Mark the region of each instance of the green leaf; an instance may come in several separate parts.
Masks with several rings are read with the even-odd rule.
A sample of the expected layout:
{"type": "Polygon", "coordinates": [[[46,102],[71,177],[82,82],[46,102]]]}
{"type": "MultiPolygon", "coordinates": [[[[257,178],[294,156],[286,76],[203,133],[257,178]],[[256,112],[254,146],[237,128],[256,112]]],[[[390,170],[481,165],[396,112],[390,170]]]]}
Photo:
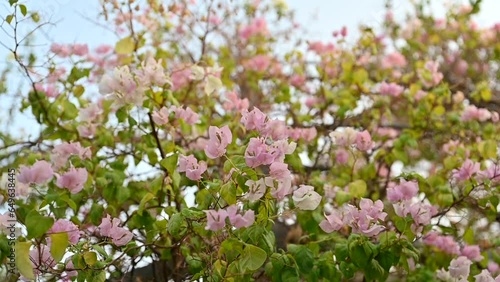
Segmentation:
{"type": "Polygon", "coordinates": [[[75,105],[68,100],[64,100],[62,103],[62,111],[63,109],[62,115],[63,113],[62,118],[65,120],[71,120],[75,119],[78,115],[78,111],[75,105]]]}
{"type": "Polygon", "coordinates": [[[349,187],[349,194],[356,198],[358,198],[362,197],[366,194],[367,190],[367,186],[365,181],[360,179],[361,180],[357,180],[349,184],[348,189],[349,187]]]}
{"type": "Polygon", "coordinates": [[[197,220],[205,217],[206,214],[202,211],[195,208],[185,208],[181,210],[181,213],[185,218],[193,220],[197,220]]]}
{"type": "Polygon", "coordinates": [[[343,243],[339,243],[335,245],[335,255],[337,259],[341,261],[345,261],[348,257],[349,255],[349,251],[347,246],[348,245],[343,243]]]}
{"type": "Polygon", "coordinates": [[[165,157],[161,162],[160,160],[160,165],[167,170],[170,175],[172,175],[175,171],[177,167],[178,155],[179,154],[172,154],[172,155],[165,157]]]}
{"type": "Polygon", "coordinates": [[[358,243],[360,243],[361,242],[356,242],[355,244],[349,245],[349,253],[350,257],[355,265],[361,268],[365,268],[369,262],[370,260],[370,254],[365,253],[364,247],[358,243]]]}
{"type": "Polygon", "coordinates": [[[79,97],[84,93],[85,89],[82,85],[75,85],[75,87],[73,89],[73,93],[75,97],[79,97]]]}
{"type": "Polygon", "coordinates": [[[446,111],[446,109],[441,105],[438,106],[433,109],[433,113],[436,115],[440,116],[444,114],[446,111]]]}
{"type": "Polygon", "coordinates": [[[312,252],[307,246],[303,245],[288,244],[287,248],[290,253],[293,254],[301,272],[305,274],[309,273],[312,268],[313,268],[314,264],[314,256],[312,252]]]}
{"type": "Polygon", "coordinates": [[[23,16],[26,16],[27,12],[27,8],[24,4],[20,4],[19,7],[21,12],[23,16]]]}
{"type": "Polygon", "coordinates": [[[339,206],[340,206],[345,203],[350,201],[352,199],[352,195],[343,191],[340,190],[336,192],[335,200],[339,206]]]}
{"type": "Polygon", "coordinates": [[[231,205],[236,204],[236,187],[233,182],[228,182],[221,186],[220,194],[221,196],[228,205],[231,205]]]}
{"type": "Polygon", "coordinates": [[[83,255],[84,260],[87,265],[92,266],[97,262],[97,254],[95,252],[89,251],[87,253],[86,251],[83,255]]]}
{"type": "Polygon", "coordinates": [[[132,37],[127,37],[118,41],[115,47],[115,51],[117,54],[124,55],[131,54],[135,49],[135,43],[132,37]]]}
{"type": "Polygon", "coordinates": [[[354,265],[352,263],[348,263],[345,261],[341,261],[340,264],[340,270],[345,278],[349,279],[353,277],[355,273],[356,269],[354,265]]]}
{"type": "Polygon", "coordinates": [[[497,143],[493,140],[485,140],[487,141],[483,141],[478,144],[478,150],[483,158],[487,159],[490,158],[496,158],[497,152],[497,143]]]}
{"type": "Polygon", "coordinates": [[[28,239],[37,238],[38,238],[45,234],[52,226],[55,220],[51,217],[46,217],[39,214],[37,210],[32,210],[27,214],[26,219],[26,223],[25,223],[28,233],[28,239]]]}
{"type": "Polygon", "coordinates": [[[185,233],[186,229],[186,223],[183,217],[180,213],[177,213],[172,215],[168,222],[167,226],[167,230],[169,234],[170,234],[175,238],[180,238],[185,233]]]}
{"type": "Polygon", "coordinates": [[[231,262],[235,260],[239,255],[243,253],[243,243],[237,239],[233,238],[229,238],[225,240],[224,240],[221,245],[218,254],[219,258],[222,258],[222,256],[225,256],[225,259],[229,262],[231,262]]]}
{"type": "Polygon", "coordinates": [[[30,258],[29,254],[31,245],[31,242],[17,242],[15,251],[16,259],[15,263],[20,274],[21,274],[28,279],[33,280],[35,279],[34,272],[32,267],[30,258]]]}
{"type": "Polygon", "coordinates": [[[136,212],[141,216],[144,209],[146,203],[150,201],[150,200],[154,198],[154,194],[148,192],[141,200],[138,211],[136,212]]]}
{"type": "Polygon", "coordinates": [[[96,245],[94,245],[91,247],[99,253],[99,254],[105,258],[109,257],[108,256],[108,255],[102,246],[98,245],[94,244],[96,245]]]}
{"type": "Polygon", "coordinates": [[[243,254],[240,261],[240,264],[244,270],[256,271],[258,269],[263,265],[267,258],[267,256],[266,252],[262,249],[253,245],[247,244],[243,252],[243,254]]]}
{"type": "Polygon", "coordinates": [[[10,24],[12,21],[14,17],[14,15],[10,14],[12,15],[7,15],[6,18],[6,22],[10,24]]]}
{"type": "Polygon", "coordinates": [[[69,243],[68,233],[66,232],[62,232],[58,233],[50,234],[51,242],[50,252],[55,262],[59,262],[63,257],[66,252],[66,248],[68,247],[69,243]]]}
{"type": "Polygon", "coordinates": [[[492,97],[492,93],[490,89],[489,88],[485,88],[480,91],[480,95],[482,99],[482,100],[486,101],[490,101],[492,97]]]}
{"type": "Polygon", "coordinates": [[[368,78],[368,74],[366,70],[364,69],[357,69],[353,74],[353,82],[356,84],[361,85],[365,83],[368,78]]]}
{"type": "Polygon", "coordinates": [[[106,280],[106,272],[102,270],[97,270],[99,271],[91,271],[87,277],[86,281],[99,282],[105,282],[106,280]]]}

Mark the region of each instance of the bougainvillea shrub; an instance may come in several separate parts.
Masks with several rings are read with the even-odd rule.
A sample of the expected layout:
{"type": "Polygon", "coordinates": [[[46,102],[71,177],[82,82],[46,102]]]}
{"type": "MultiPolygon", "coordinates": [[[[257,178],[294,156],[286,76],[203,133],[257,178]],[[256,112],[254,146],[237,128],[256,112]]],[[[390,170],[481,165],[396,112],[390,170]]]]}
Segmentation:
{"type": "Polygon", "coordinates": [[[1,119],[13,118],[16,111],[32,117],[34,125],[26,132],[0,131],[2,174],[0,197],[0,259],[3,263],[1,275],[7,281],[102,281],[108,280],[139,281],[392,281],[500,281],[499,193],[500,89],[499,81],[500,25],[479,26],[474,20],[482,1],[472,1],[470,5],[451,5],[442,19],[428,14],[426,1],[417,2],[405,21],[397,22],[389,5],[381,27],[362,27],[355,33],[341,26],[323,41],[309,41],[285,1],[149,0],[102,1],[99,21],[119,36],[114,45],[91,45],[87,42],[51,44],[46,53],[32,47],[47,20],[21,2],[9,0],[2,25],[12,40],[10,62],[2,71],[0,97],[13,96],[12,110],[1,119]],[[32,32],[20,34],[19,27],[34,25],[32,32]],[[23,82],[19,88],[8,81],[13,77],[23,82]]]}

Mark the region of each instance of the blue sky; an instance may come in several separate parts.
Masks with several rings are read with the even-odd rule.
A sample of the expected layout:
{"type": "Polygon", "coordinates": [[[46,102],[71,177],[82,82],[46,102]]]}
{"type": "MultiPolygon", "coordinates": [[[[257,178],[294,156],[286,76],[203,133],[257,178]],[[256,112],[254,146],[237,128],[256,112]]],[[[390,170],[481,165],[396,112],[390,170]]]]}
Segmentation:
{"type": "MultiPolygon", "coordinates": [[[[287,0],[288,6],[297,11],[297,20],[309,31],[308,35],[314,39],[329,39],[332,31],[346,24],[352,31],[360,22],[374,25],[378,25],[382,21],[385,11],[384,6],[385,0],[357,0],[353,1],[339,0],[287,0]]],[[[54,27],[47,30],[47,39],[57,42],[66,42],[71,43],[76,42],[87,43],[94,45],[104,42],[113,43],[116,39],[113,34],[91,22],[97,19],[97,12],[100,8],[98,0],[77,1],[67,0],[50,0],[46,1],[27,1],[28,7],[40,11],[46,17],[57,23],[54,27]]],[[[488,25],[500,20],[498,13],[500,6],[500,0],[484,0],[483,9],[477,20],[480,25],[488,25]]],[[[394,12],[397,18],[403,18],[410,5],[410,0],[394,0],[394,12]]],[[[440,14],[444,13],[443,3],[450,2],[442,0],[433,0],[433,13],[440,14]]],[[[226,0],[229,2],[242,0],[226,0]]],[[[4,53],[3,49],[0,54],[4,53]]]]}

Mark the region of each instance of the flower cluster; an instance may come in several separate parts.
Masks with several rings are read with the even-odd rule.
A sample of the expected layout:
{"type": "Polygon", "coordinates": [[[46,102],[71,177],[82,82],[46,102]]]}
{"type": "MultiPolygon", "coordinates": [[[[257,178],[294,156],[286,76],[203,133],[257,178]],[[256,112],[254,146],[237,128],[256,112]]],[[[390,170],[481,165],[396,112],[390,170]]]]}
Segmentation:
{"type": "Polygon", "coordinates": [[[178,171],[181,172],[185,172],[187,177],[192,180],[199,180],[201,179],[201,175],[207,170],[207,166],[206,162],[202,161],[198,162],[196,158],[192,155],[187,156],[181,155],[179,157],[179,164],[178,171]]]}
{"type": "Polygon", "coordinates": [[[199,121],[199,115],[190,108],[188,107],[184,108],[175,106],[170,106],[169,108],[163,107],[159,110],[152,113],[152,118],[154,122],[158,125],[163,125],[169,123],[169,116],[171,112],[175,112],[175,118],[179,119],[183,119],[187,124],[192,125],[199,121]]]}
{"type": "Polygon", "coordinates": [[[145,91],[149,88],[154,86],[163,87],[168,84],[172,84],[161,63],[161,60],[157,61],[150,57],[142,64],[142,68],[136,70],[132,70],[127,66],[116,67],[112,75],[106,74],[103,76],[99,85],[99,92],[102,94],[112,94],[112,96],[117,103],[121,105],[130,104],[141,106],[145,98],[145,91]]]}
{"type": "Polygon", "coordinates": [[[338,210],[333,211],[319,224],[322,230],[328,233],[339,230],[346,225],[352,228],[352,232],[361,234],[372,237],[377,235],[381,232],[385,230],[385,227],[378,222],[385,220],[387,213],[383,212],[384,205],[383,205],[382,201],[378,200],[374,202],[371,200],[366,198],[362,198],[359,205],[359,209],[353,205],[347,204],[343,206],[338,210]]]}
{"type": "Polygon", "coordinates": [[[248,210],[242,215],[238,213],[238,207],[235,205],[230,205],[226,209],[212,210],[205,210],[207,217],[207,223],[206,230],[217,231],[223,229],[226,223],[226,218],[228,218],[230,223],[233,227],[238,228],[249,227],[254,223],[255,219],[255,215],[253,210],[248,210]]]}
{"type": "Polygon", "coordinates": [[[122,246],[127,244],[133,238],[133,234],[125,228],[119,227],[121,220],[117,218],[112,218],[108,214],[107,217],[103,218],[101,224],[98,226],[100,235],[111,238],[113,243],[118,246],[122,246]]]}

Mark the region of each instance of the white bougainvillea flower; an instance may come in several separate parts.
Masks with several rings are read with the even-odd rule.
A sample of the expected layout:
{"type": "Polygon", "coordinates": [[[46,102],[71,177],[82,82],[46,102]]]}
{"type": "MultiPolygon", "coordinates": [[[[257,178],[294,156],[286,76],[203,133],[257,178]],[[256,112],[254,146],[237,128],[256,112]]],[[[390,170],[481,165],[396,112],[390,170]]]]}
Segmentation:
{"type": "Polygon", "coordinates": [[[314,187],[306,185],[300,185],[299,189],[296,190],[293,194],[293,199],[295,204],[299,209],[304,210],[313,210],[317,208],[320,203],[322,198],[321,197],[318,193],[314,191],[314,187]]]}

